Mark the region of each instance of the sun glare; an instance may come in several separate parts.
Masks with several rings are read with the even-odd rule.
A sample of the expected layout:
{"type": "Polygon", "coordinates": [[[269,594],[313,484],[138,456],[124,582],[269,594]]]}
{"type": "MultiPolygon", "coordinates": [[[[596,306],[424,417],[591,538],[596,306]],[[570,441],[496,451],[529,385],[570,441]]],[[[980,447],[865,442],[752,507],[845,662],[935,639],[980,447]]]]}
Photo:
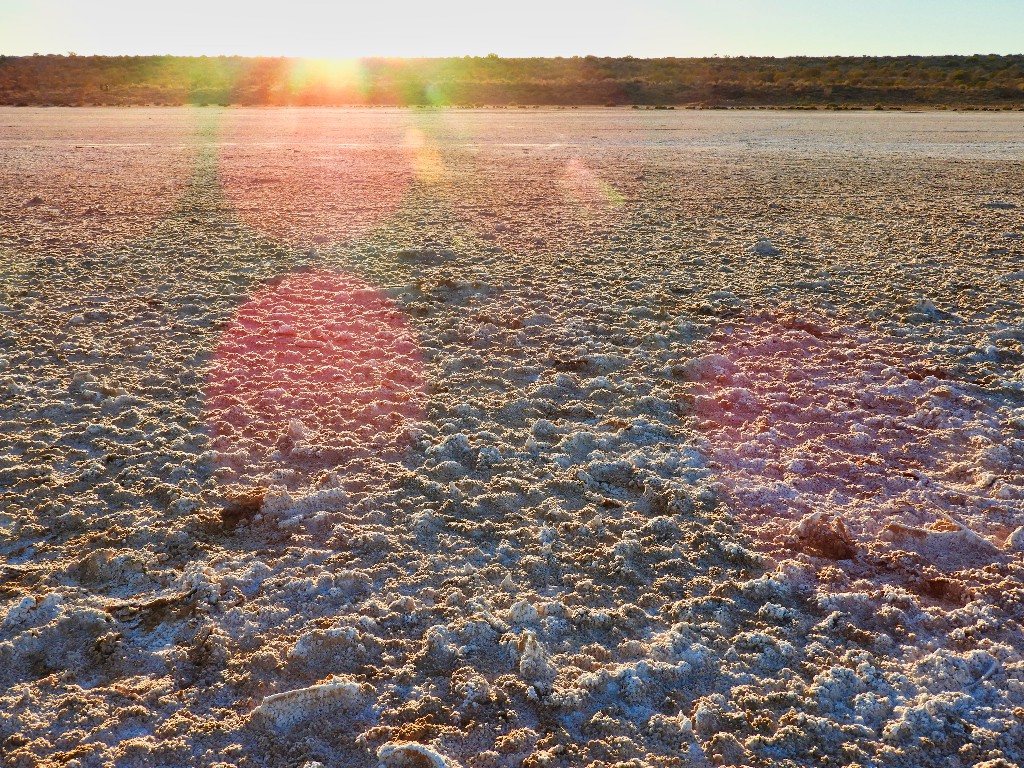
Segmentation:
{"type": "Polygon", "coordinates": [[[290,93],[296,94],[300,103],[311,101],[326,101],[342,104],[352,104],[364,102],[368,93],[368,85],[364,65],[361,61],[354,59],[338,59],[310,58],[289,61],[290,69],[287,81],[290,93]]]}
{"type": "Polygon", "coordinates": [[[445,176],[444,164],[439,151],[427,138],[423,131],[417,128],[409,128],[406,132],[404,139],[404,147],[409,151],[413,158],[413,168],[417,179],[432,183],[437,183],[444,180],[445,176]]]}

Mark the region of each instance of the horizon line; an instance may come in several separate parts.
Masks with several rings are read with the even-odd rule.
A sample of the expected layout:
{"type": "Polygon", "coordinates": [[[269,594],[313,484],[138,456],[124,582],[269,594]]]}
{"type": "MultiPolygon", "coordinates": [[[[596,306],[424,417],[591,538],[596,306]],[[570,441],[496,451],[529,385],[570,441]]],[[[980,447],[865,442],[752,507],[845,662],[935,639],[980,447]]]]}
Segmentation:
{"type": "Polygon", "coordinates": [[[0,58],[62,57],[67,58],[161,58],[165,57],[186,58],[298,59],[347,61],[362,60],[414,60],[475,59],[523,60],[550,59],[554,60],[593,59],[659,60],[663,59],[684,60],[741,59],[791,59],[858,58],[876,59],[893,58],[936,58],[1011,57],[1024,56],[1024,50],[1010,53],[985,52],[961,53],[888,53],[884,54],[842,53],[815,54],[799,53],[781,55],[748,53],[738,54],[715,54],[700,56],[670,55],[642,56],[631,54],[612,55],[608,54],[506,55],[494,53],[482,54],[415,55],[362,54],[358,55],[275,54],[225,53],[82,53],[75,51],[52,52],[8,53],[0,51],[0,58]]]}

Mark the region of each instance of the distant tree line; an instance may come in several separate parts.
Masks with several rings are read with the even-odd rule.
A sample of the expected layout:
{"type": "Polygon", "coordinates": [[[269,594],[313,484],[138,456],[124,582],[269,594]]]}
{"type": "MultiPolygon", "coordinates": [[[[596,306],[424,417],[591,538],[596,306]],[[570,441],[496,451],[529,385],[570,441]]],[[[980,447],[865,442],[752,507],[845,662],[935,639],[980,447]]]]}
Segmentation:
{"type": "Polygon", "coordinates": [[[137,56],[101,57],[69,55],[0,56],[0,105],[177,105],[192,104],[321,106],[344,105],[633,105],[766,106],[961,106],[1024,108],[1024,55],[853,57],[600,58],[591,56],[564,58],[501,58],[496,56],[434,59],[364,59],[347,63],[279,58],[137,56]]]}

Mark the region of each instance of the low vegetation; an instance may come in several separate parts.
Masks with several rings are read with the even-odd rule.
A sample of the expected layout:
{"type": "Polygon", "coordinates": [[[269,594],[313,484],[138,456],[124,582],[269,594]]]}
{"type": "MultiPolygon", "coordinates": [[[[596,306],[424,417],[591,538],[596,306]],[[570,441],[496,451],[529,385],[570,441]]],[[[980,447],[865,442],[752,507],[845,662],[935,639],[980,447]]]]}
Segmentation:
{"type": "Polygon", "coordinates": [[[591,56],[563,58],[502,58],[497,56],[432,59],[373,59],[334,61],[275,58],[139,56],[101,57],[69,55],[0,56],[0,105],[157,105],[208,104],[320,106],[343,105],[632,105],[860,107],[893,106],[1024,108],[1024,55],[853,57],[602,58],[591,56]]]}

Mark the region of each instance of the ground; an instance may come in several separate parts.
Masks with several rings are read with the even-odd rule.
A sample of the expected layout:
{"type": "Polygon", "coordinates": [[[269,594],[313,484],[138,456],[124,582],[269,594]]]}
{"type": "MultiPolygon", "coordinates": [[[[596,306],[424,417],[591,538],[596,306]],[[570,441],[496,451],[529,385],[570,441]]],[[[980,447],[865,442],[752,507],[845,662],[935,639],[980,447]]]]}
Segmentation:
{"type": "Polygon", "coordinates": [[[0,110],[0,393],[0,751],[5,765],[416,766],[1010,766],[1024,761],[1024,313],[1024,124],[1014,113],[795,113],[759,111],[168,109],[0,110]]]}

